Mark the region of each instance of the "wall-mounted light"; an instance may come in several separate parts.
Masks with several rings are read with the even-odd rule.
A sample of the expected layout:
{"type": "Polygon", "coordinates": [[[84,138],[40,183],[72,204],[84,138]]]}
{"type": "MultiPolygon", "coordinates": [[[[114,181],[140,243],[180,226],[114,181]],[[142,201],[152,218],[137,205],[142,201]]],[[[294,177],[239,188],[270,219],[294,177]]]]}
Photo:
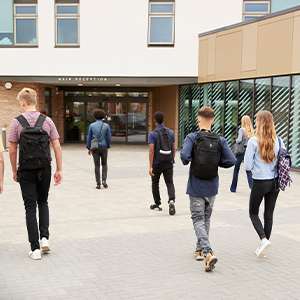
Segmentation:
{"type": "Polygon", "coordinates": [[[12,83],[10,82],[6,82],[5,84],[5,88],[8,90],[10,90],[12,87],[12,83]]]}
{"type": "Polygon", "coordinates": [[[81,83],[79,83],[78,86],[83,86],[83,84],[81,83]]]}
{"type": "Polygon", "coordinates": [[[119,88],[120,84],[121,83],[116,83],[116,87],[117,85],[119,88]]]}

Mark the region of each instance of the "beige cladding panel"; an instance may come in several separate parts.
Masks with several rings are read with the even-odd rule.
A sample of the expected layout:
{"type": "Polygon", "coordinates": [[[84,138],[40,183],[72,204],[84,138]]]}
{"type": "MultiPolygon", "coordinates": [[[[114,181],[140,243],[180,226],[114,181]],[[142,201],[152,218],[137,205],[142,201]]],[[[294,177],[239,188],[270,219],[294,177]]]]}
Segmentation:
{"type": "Polygon", "coordinates": [[[217,35],[213,34],[208,37],[208,73],[208,77],[209,76],[215,75],[215,66],[216,58],[215,54],[216,50],[216,36],[217,35]]]}
{"type": "Polygon", "coordinates": [[[200,82],[205,81],[207,80],[208,66],[208,41],[207,39],[205,40],[199,40],[199,56],[198,63],[199,61],[198,68],[198,81],[200,82]]]}
{"type": "Polygon", "coordinates": [[[242,58],[242,31],[240,30],[226,35],[218,36],[216,40],[216,65],[215,80],[233,79],[240,77],[242,58]]]}
{"type": "Polygon", "coordinates": [[[243,38],[242,59],[242,73],[251,71],[255,70],[256,72],[257,54],[257,35],[258,23],[253,23],[243,27],[243,38]]]}
{"type": "Polygon", "coordinates": [[[292,52],[293,30],[293,18],[281,20],[277,22],[269,23],[262,26],[259,23],[258,32],[257,64],[257,76],[268,76],[273,75],[286,74],[291,73],[292,67],[292,52]]]}
{"type": "Polygon", "coordinates": [[[292,73],[299,73],[300,69],[300,15],[294,18],[294,31],[293,42],[292,61],[292,73]]]}

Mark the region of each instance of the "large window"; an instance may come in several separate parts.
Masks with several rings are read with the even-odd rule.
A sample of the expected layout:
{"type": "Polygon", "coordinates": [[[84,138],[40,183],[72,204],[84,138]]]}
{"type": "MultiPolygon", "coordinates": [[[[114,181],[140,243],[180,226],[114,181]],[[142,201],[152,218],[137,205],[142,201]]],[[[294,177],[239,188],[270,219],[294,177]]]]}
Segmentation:
{"type": "Polygon", "coordinates": [[[149,1],[149,20],[148,41],[148,45],[174,45],[174,26],[175,8],[174,1],[165,2],[157,1],[149,1]]]}
{"type": "Polygon", "coordinates": [[[26,1],[22,0],[0,0],[0,46],[11,46],[15,45],[20,46],[35,46],[38,44],[37,39],[37,0],[30,0],[26,1]]]}
{"type": "Polygon", "coordinates": [[[244,0],[243,3],[243,21],[245,21],[259,17],[270,13],[270,8],[271,4],[270,0],[264,1],[254,0],[256,1],[250,0],[244,0]]]}
{"type": "Polygon", "coordinates": [[[79,46],[79,1],[74,0],[71,4],[70,1],[56,0],[55,11],[56,35],[56,46],[79,46]]]}

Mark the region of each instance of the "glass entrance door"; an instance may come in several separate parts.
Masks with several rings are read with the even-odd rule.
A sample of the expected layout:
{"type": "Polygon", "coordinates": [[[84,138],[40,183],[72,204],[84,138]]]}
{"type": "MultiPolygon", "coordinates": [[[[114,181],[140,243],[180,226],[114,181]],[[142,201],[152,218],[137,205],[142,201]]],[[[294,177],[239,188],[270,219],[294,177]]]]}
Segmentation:
{"type": "Polygon", "coordinates": [[[112,139],[110,140],[113,142],[126,142],[127,130],[127,114],[126,116],[127,108],[127,103],[123,102],[110,102],[107,106],[107,122],[110,126],[112,139]]]}
{"type": "Polygon", "coordinates": [[[66,119],[66,141],[80,142],[84,142],[85,141],[84,136],[84,112],[85,108],[84,106],[84,102],[67,102],[65,107],[66,119]]]}
{"type": "Polygon", "coordinates": [[[136,103],[130,102],[132,103],[128,103],[128,123],[127,130],[128,142],[146,142],[146,126],[147,122],[146,117],[146,107],[147,107],[146,103],[136,103]]]}

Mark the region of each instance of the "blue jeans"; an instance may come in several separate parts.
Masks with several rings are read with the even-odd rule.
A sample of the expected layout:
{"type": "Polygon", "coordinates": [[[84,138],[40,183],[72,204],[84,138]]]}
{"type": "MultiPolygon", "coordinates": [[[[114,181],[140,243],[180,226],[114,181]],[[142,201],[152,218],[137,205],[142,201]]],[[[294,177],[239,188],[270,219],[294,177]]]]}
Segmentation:
{"type": "MultiPolygon", "coordinates": [[[[244,153],[243,153],[236,155],[236,159],[237,159],[234,169],[232,183],[230,189],[231,192],[236,192],[236,189],[238,180],[238,176],[240,168],[240,166],[244,158],[245,152],[244,150],[244,153]]],[[[248,182],[249,188],[252,189],[252,172],[250,171],[246,171],[248,182]]]]}

